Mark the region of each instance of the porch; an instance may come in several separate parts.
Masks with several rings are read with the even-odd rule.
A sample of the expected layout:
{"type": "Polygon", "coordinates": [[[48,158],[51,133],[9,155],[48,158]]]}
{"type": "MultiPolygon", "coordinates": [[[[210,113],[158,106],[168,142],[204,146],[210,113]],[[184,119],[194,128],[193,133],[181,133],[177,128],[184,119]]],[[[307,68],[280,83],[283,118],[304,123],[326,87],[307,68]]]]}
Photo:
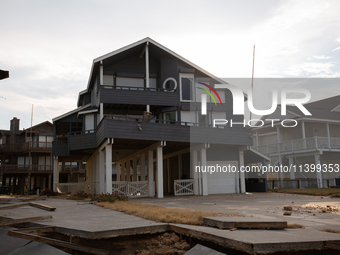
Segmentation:
{"type": "Polygon", "coordinates": [[[255,146],[254,148],[264,154],[270,156],[291,154],[295,154],[308,152],[313,151],[331,151],[340,152],[340,138],[326,137],[320,137],[314,136],[309,138],[293,140],[259,146],[255,146]]]}

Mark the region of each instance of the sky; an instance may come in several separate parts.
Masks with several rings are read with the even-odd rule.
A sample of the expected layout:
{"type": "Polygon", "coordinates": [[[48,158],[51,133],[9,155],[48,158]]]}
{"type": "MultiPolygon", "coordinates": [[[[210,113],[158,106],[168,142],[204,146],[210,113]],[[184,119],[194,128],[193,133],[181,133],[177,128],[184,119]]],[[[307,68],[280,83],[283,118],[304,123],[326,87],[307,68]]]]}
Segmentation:
{"type": "MultiPolygon", "coordinates": [[[[0,69],[9,70],[10,78],[0,81],[0,104],[1,110],[0,129],[9,129],[9,121],[14,117],[21,119],[20,128],[28,128],[31,124],[31,112],[33,103],[33,125],[49,120],[76,108],[78,93],[86,88],[93,59],[144,38],[149,37],[220,78],[250,78],[252,74],[253,47],[255,43],[255,65],[254,78],[260,78],[340,78],[340,1],[287,0],[283,1],[221,0],[170,0],[119,1],[111,0],[60,0],[56,1],[40,0],[21,1],[17,0],[0,0],[0,69]]],[[[340,83],[335,79],[325,85],[303,85],[312,93],[312,101],[340,94],[340,83]]],[[[254,95],[270,95],[271,91],[268,85],[259,84],[254,80],[254,95]]],[[[270,104],[266,100],[259,100],[259,106],[267,108],[270,104]]],[[[246,92],[250,88],[250,84],[239,85],[246,92]]]]}

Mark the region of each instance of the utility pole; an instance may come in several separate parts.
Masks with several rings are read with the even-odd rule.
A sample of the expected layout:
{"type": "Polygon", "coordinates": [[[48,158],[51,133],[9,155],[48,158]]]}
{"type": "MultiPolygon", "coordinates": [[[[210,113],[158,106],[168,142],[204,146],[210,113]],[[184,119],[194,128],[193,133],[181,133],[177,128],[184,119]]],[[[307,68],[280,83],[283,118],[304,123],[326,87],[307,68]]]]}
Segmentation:
{"type": "MultiPolygon", "coordinates": [[[[254,72],[254,68],[255,54],[255,45],[254,43],[253,50],[253,60],[252,71],[252,75],[251,90],[253,96],[253,84],[254,72]]],[[[252,114],[250,110],[250,112],[250,119],[251,121],[251,116],[252,114]]],[[[254,99],[254,96],[251,98],[254,99]]]]}

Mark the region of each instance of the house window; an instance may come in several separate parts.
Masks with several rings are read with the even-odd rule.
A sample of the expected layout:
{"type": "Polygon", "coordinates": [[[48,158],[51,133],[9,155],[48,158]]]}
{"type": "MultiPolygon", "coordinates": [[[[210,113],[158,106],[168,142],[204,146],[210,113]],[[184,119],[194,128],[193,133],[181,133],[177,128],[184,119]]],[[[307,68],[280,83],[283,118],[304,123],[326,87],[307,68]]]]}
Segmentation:
{"type": "Polygon", "coordinates": [[[175,123],[177,119],[177,113],[175,112],[166,112],[168,113],[164,113],[164,118],[166,121],[170,121],[170,124],[175,124],[175,123]]]}
{"type": "Polygon", "coordinates": [[[194,96],[195,91],[194,88],[194,75],[192,74],[180,74],[180,87],[181,97],[181,101],[193,101],[195,97],[194,96]]]}

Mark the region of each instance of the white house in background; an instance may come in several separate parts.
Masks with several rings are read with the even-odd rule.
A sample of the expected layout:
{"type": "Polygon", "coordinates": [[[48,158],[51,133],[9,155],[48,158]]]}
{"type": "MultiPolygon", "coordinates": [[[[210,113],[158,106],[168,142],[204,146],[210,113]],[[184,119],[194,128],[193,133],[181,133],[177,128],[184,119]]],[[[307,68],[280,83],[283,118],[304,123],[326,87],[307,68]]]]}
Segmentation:
{"type": "Polygon", "coordinates": [[[292,164],[297,166],[296,172],[292,171],[287,173],[268,174],[268,179],[280,179],[282,184],[285,179],[315,179],[314,185],[320,188],[329,186],[329,180],[340,176],[339,172],[332,171],[332,166],[335,170],[340,161],[340,95],[303,105],[313,115],[305,116],[296,106],[287,106],[287,116],[281,116],[281,111],[280,107],[272,114],[263,117],[260,119],[280,119],[274,123],[274,127],[270,124],[259,127],[253,129],[253,144],[256,149],[271,158],[271,165],[274,166],[280,164],[288,166],[292,164]],[[295,127],[284,127],[279,123],[284,119],[294,119],[299,124],[295,127]],[[315,172],[307,171],[308,166],[312,167],[320,164],[328,171],[322,172],[315,172]]]}

